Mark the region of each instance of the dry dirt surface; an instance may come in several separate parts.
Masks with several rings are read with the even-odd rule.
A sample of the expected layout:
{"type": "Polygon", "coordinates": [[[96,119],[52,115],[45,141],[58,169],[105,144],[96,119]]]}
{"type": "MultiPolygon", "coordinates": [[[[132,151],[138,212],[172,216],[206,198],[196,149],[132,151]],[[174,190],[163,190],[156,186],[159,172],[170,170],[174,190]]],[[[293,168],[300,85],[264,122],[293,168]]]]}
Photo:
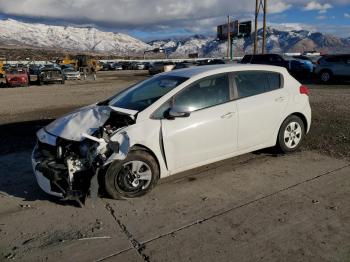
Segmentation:
{"type": "Polygon", "coordinates": [[[38,187],[31,169],[30,157],[36,130],[56,118],[74,109],[103,99],[132,84],[148,77],[144,71],[100,72],[97,81],[90,80],[73,82],[69,81],[64,85],[35,86],[28,88],[0,89],[0,261],[251,261],[336,261],[343,262],[350,261],[350,156],[349,151],[350,84],[326,86],[310,85],[311,91],[310,99],[313,109],[313,126],[301,152],[289,155],[280,155],[270,150],[256,152],[195,169],[163,180],[153,191],[142,198],[124,201],[116,201],[103,197],[95,200],[89,199],[84,208],[77,207],[75,203],[65,202],[46,195],[38,187]]]}

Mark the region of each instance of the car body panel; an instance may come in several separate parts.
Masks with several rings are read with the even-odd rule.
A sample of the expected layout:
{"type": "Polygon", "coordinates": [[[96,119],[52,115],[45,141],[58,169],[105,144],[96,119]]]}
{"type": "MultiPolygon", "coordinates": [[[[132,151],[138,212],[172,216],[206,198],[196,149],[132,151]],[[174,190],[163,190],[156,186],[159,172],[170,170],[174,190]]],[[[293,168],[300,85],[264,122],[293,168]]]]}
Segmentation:
{"type": "Polygon", "coordinates": [[[274,130],[279,123],[279,121],[286,109],[289,97],[287,91],[283,88],[277,90],[258,95],[237,100],[237,104],[239,115],[238,147],[238,148],[243,150],[244,149],[253,147],[255,145],[264,145],[268,144],[274,130]]]}
{"type": "Polygon", "coordinates": [[[191,113],[189,117],[172,120],[162,119],[162,129],[165,155],[168,160],[168,167],[171,172],[177,169],[184,168],[200,162],[206,161],[212,158],[229,154],[236,150],[237,142],[237,127],[238,127],[236,103],[234,100],[223,104],[200,110],[191,113]]]}

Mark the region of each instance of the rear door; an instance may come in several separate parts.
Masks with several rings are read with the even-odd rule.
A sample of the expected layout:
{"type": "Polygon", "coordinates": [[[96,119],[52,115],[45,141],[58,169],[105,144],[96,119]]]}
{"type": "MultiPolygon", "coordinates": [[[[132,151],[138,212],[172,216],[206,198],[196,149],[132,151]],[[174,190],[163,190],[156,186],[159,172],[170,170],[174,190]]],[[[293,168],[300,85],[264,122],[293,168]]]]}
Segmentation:
{"type": "Polygon", "coordinates": [[[343,76],[345,76],[350,77],[350,56],[343,56],[343,66],[342,66],[340,74],[343,76]]]}
{"type": "Polygon", "coordinates": [[[261,145],[264,145],[270,141],[279,123],[288,103],[289,95],[285,88],[283,88],[283,78],[281,74],[275,72],[261,71],[242,71],[234,74],[237,101],[238,117],[238,149],[241,150],[247,149],[261,145]]]}

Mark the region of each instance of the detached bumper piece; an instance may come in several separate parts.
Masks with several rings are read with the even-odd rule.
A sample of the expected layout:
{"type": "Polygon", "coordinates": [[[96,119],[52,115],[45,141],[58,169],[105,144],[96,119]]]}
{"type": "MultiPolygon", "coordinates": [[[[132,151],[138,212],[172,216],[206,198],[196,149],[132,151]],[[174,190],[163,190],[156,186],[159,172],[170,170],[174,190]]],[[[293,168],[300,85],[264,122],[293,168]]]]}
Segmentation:
{"type": "Polygon", "coordinates": [[[39,142],[33,152],[32,158],[33,168],[37,178],[39,186],[46,192],[52,195],[63,197],[63,200],[77,201],[80,206],[83,206],[90,187],[90,181],[94,174],[92,170],[75,171],[74,176],[69,172],[68,166],[62,160],[58,160],[56,156],[57,150],[55,146],[44,144],[39,142]]]}

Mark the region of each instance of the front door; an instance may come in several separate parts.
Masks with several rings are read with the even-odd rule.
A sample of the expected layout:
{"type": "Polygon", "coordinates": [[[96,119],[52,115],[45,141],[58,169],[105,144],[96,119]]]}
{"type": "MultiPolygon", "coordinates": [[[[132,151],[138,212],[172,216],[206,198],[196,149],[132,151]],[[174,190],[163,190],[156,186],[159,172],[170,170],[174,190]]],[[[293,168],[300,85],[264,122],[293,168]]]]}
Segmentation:
{"type": "Polygon", "coordinates": [[[164,148],[169,170],[174,173],[199,165],[208,161],[212,161],[235,151],[237,146],[237,117],[236,102],[232,101],[233,96],[231,91],[229,78],[227,74],[219,75],[203,79],[187,87],[174,97],[172,104],[172,108],[180,111],[191,113],[188,117],[162,120],[162,128],[164,148]]]}

